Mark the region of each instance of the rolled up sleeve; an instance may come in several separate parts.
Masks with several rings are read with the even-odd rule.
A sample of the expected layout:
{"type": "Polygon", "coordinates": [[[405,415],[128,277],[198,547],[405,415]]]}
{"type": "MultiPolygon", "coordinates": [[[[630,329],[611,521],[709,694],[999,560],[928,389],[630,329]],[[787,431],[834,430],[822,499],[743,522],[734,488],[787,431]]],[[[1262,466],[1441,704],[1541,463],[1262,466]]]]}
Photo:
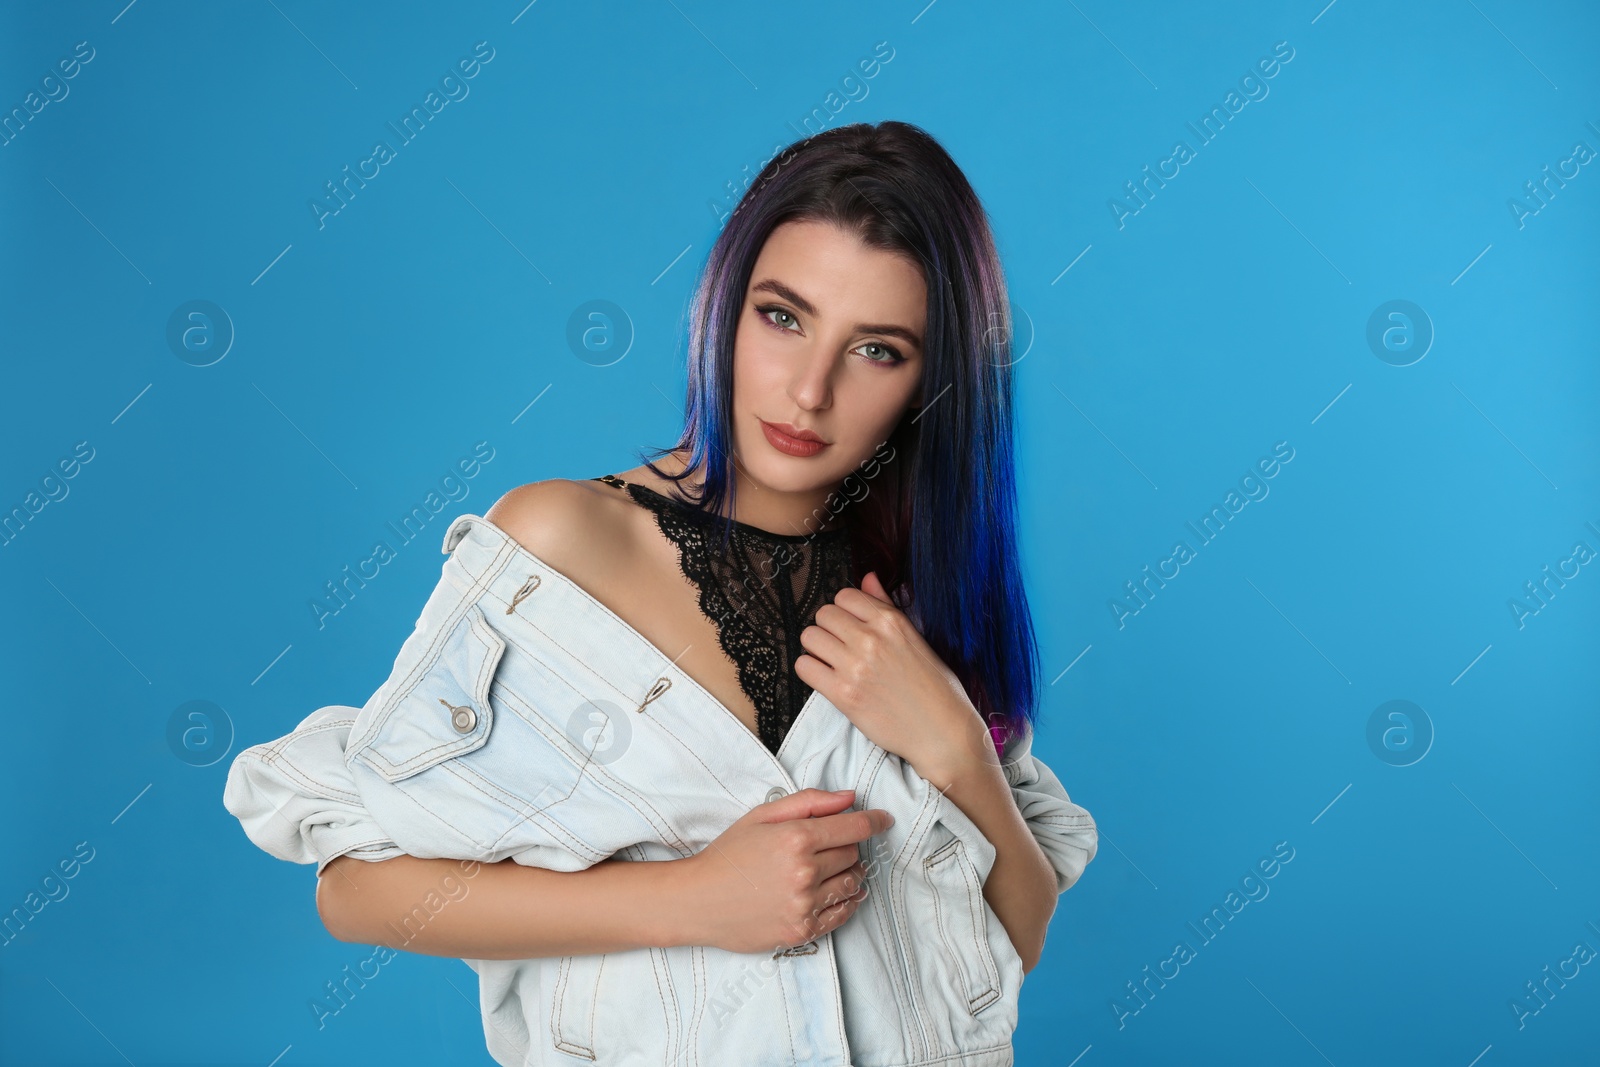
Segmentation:
{"type": "Polygon", "coordinates": [[[365,807],[345,761],[346,743],[359,709],[334,704],[317,710],[283,737],[242,750],[231,763],[224,791],[223,806],[240,821],[250,840],[273,857],[296,863],[315,863],[318,876],[333,858],[348,854],[367,861],[383,860],[404,854],[365,807]]]}
{"type": "Polygon", "coordinates": [[[1001,765],[1018,807],[1057,875],[1058,895],[1070,888],[1080,877],[1097,852],[1098,836],[1095,820],[1086,809],[1073,801],[1055,773],[1041,760],[1032,754],[1032,734],[1030,730],[1008,743],[1002,756],[1001,765]]]}

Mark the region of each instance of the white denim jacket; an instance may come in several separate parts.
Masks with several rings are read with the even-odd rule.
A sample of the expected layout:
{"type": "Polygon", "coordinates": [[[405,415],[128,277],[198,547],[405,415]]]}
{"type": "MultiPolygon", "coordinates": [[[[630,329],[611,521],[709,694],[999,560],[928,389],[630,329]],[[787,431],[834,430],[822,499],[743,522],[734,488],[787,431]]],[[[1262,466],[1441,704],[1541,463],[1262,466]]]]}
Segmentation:
{"type": "MultiPolygon", "coordinates": [[[[819,692],[813,692],[774,756],[730,711],[620,617],[480,515],[464,514],[445,533],[442,575],[386,681],[363,707],[324,706],[283,737],[241,751],[230,767],[223,802],[256,845],[279,859],[322,867],[341,854],[375,862],[403,854],[580,870],[609,857],[645,861],[685,858],[702,849],[754,806],[802,788],[855,789],[857,807],[887,809],[895,825],[862,843],[869,893],[840,928],[786,952],[736,953],[702,945],[527,960],[465,960],[478,973],[487,1049],[500,1065],[894,1067],[1010,1064],[1023,969],[1007,933],[981,893],[996,850],[971,820],[901,759],[874,744],[819,692]]],[[[1053,866],[1062,893],[1078,879],[1097,851],[1097,827],[1022,737],[1008,744],[1001,763],[1019,809],[1053,866]]]]}

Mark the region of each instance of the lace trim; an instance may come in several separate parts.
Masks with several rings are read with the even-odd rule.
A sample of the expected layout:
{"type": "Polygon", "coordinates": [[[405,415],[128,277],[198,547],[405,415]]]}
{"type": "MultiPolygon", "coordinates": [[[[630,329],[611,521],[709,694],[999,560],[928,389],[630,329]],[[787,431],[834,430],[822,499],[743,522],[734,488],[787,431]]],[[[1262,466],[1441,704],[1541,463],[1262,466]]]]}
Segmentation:
{"type": "Polygon", "coordinates": [[[720,552],[720,519],[689,504],[610,474],[593,479],[625,490],[635,502],[655,513],[659,529],[678,549],[680,571],[697,590],[700,612],[717,626],[721,648],[738,669],[741,688],[756,707],[759,738],[774,755],[813,690],[793,671],[794,661],[805,651],[798,635],[815,621],[816,611],[850,583],[851,547],[845,527],[804,536],[777,534],[734,521],[728,554],[720,552]]]}

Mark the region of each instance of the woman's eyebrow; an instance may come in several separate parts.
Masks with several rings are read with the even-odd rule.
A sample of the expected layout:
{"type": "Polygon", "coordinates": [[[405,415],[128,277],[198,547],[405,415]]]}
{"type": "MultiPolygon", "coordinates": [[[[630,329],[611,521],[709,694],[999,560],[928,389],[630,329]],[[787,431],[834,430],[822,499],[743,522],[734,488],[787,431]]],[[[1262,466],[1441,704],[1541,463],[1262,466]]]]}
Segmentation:
{"type": "MultiPolygon", "coordinates": [[[[752,286],[751,292],[770,292],[792,303],[803,313],[814,317],[818,314],[814,305],[786,284],[776,279],[769,278],[761,281],[752,286]]],[[[885,334],[898,337],[919,348],[922,346],[921,338],[915,333],[905,327],[893,324],[857,324],[854,328],[854,332],[885,334]]]]}

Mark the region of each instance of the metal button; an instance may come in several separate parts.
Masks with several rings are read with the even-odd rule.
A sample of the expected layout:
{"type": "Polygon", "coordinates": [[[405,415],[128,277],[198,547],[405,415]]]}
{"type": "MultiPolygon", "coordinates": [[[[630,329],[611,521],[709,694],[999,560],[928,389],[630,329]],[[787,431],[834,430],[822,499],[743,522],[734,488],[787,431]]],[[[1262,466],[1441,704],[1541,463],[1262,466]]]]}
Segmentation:
{"type": "Polygon", "coordinates": [[[768,790],[765,797],[766,802],[770,803],[788,794],[786,789],[782,787],[776,786],[768,790]]]}
{"type": "Polygon", "coordinates": [[[453,706],[451,710],[451,720],[454,727],[459,733],[470,733],[476,725],[477,717],[475,710],[469,705],[453,706]]]}

